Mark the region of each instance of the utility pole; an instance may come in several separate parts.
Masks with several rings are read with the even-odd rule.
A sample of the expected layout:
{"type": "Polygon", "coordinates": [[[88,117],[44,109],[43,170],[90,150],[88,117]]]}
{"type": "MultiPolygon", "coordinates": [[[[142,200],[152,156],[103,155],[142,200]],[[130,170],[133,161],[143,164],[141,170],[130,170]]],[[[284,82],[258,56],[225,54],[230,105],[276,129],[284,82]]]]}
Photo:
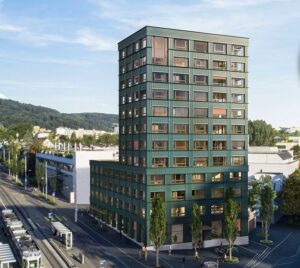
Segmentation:
{"type": "Polygon", "coordinates": [[[74,175],[73,179],[75,183],[74,191],[75,203],[75,212],[74,219],[75,223],[77,223],[78,215],[78,209],[77,194],[77,181],[76,166],[76,160],[75,158],[74,167],[73,165],[74,171],[74,175]]]}
{"type": "Polygon", "coordinates": [[[25,190],[27,190],[27,162],[26,151],[24,155],[25,165],[24,164],[25,168],[25,174],[24,172],[25,176],[25,190]]]}
{"type": "Polygon", "coordinates": [[[16,146],[15,150],[16,156],[16,184],[18,180],[18,155],[17,151],[18,141],[19,133],[16,133],[16,146]]]}
{"type": "Polygon", "coordinates": [[[45,174],[46,186],[45,184],[46,188],[46,200],[48,196],[48,185],[47,170],[47,161],[46,159],[45,166],[45,174]]]}
{"type": "Polygon", "coordinates": [[[10,149],[9,147],[8,155],[8,159],[9,173],[9,178],[11,176],[10,165],[10,149]]]}

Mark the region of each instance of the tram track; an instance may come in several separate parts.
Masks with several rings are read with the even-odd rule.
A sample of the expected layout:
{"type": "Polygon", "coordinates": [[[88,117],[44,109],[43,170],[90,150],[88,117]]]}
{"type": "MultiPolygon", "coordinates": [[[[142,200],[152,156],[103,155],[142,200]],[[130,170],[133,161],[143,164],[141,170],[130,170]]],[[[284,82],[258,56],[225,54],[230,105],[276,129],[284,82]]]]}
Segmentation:
{"type": "Polygon", "coordinates": [[[43,267],[56,268],[66,268],[71,267],[70,263],[69,263],[63,258],[60,255],[57,248],[53,245],[53,241],[45,235],[42,229],[29,218],[31,218],[28,212],[18,200],[11,195],[10,196],[0,183],[0,195],[2,200],[0,204],[1,207],[5,204],[1,204],[2,203],[6,203],[6,207],[12,208],[18,214],[24,225],[29,232],[33,237],[38,246],[42,252],[44,258],[43,263],[46,265],[43,267]]]}

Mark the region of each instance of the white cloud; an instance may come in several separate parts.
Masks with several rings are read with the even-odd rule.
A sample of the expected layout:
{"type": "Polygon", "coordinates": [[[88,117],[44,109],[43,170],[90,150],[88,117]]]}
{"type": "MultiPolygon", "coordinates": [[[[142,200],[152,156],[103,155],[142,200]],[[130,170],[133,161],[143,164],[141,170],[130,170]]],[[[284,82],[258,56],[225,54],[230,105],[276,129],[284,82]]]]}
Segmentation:
{"type": "Polygon", "coordinates": [[[0,31],[7,32],[21,32],[22,30],[23,29],[14,25],[8,24],[0,24],[0,31]]]}
{"type": "MultiPolygon", "coordinates": [[[[5,94],[0,93],[0,99],[8,99],[7,96],[3,95],[5,94]]],[[[1,1],[0,3],[1,5],[1,1]]]]}

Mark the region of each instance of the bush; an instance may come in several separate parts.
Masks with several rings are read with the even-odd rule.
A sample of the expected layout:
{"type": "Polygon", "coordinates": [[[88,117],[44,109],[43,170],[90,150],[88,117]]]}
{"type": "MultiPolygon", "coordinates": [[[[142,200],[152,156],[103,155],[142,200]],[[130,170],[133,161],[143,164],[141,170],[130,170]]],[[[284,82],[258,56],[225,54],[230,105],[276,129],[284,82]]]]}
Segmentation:
{"type": "Polygon", "coordinates": [[[236,257],[232,257],[231,261],[228,256],[227,259],[226,257],[224,261],[228,263],[239,263],[239,259],[236,257]]]}
{"type": "Polygon", "coordinates": [[[273,245],[273,241],[271,240],[260,240],[260,243],[267,245],[273,245]]]}

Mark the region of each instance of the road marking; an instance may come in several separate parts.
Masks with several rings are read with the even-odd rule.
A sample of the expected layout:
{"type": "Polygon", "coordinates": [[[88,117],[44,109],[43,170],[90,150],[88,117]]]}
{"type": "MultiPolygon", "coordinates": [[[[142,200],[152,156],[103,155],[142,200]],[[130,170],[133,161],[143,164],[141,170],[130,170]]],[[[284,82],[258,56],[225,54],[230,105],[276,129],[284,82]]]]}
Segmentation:
{"type": "Polygon", "coordinates": [[[247,267],[251,267],[251,265],[254,265],[258,260],[259,259],[265,254],[268,253],[266,252],[270,249],[269,247],[267,248],[262,252],[260,254],[256,254],[246,265],[245,268],[247,267]]]}
{"type": "MultiPolygon", "coordinates": [[[[99,236],[108,243],[112,245],[125,255],[131,259],[132,259],[136,262],[143,266],[144,267],[149,267],[145,265],[141,262],[129,255],[122,249],[120,248],[116,245],[102,236],[102,235],[98,233],[90,227],[81,221],[79,219],[78,221],[89,229],[93,232],[99,236]]],[[[127,267],[130,267],[125,264],[125,263],[123,264],[127,267]]],[[[120,260],[118,257],[117,259],[120,261],[120,260]]]]}
{"type": "Polygon", "coordinates": [[[277,245],[273,248],[266,254],[265,253],[265,257],[264,255],[263,258],[253,266],[252,267],[254,268],[255,267],[267,258],[274,250],[282,244],[291,236],[292,232],[290,232],[285,238],[284,240],[283,240],[277,245]]]}
{"type": "Polygon", "coordinates": [[[6,208],[6,207],[1,198],[0,197],[0,201],[1,203],[4,208],[5,210],[6,208]]]}
{"type": "Polygon", "coordinates": [[[255,255],[259,254],[259,253],[255,251],[242,246],[237,246],[245,250],[247,250],[255,254],[255,255]]]}
{"type": "MultiPolygon", "coordinates": [[[[280,258],[273,266],[274,267],[283,265],[284,263],[280,264],[277,264],[277,262],[278,263],[282,260],[286,260],[292,258],[297,257],[297,256],[300,252],[300,247],[299,245],[295,254],[290,256],[280,258]]],[[[292,264],[290,263],[286,263],[287,264],[292,264]]]]}
{"type": "Polygon", "coordinates": [[[253,240],[248,240],[251,242],[266,248],[268,248],[268,246],[266,246],[257,242],[253,240]]]}

